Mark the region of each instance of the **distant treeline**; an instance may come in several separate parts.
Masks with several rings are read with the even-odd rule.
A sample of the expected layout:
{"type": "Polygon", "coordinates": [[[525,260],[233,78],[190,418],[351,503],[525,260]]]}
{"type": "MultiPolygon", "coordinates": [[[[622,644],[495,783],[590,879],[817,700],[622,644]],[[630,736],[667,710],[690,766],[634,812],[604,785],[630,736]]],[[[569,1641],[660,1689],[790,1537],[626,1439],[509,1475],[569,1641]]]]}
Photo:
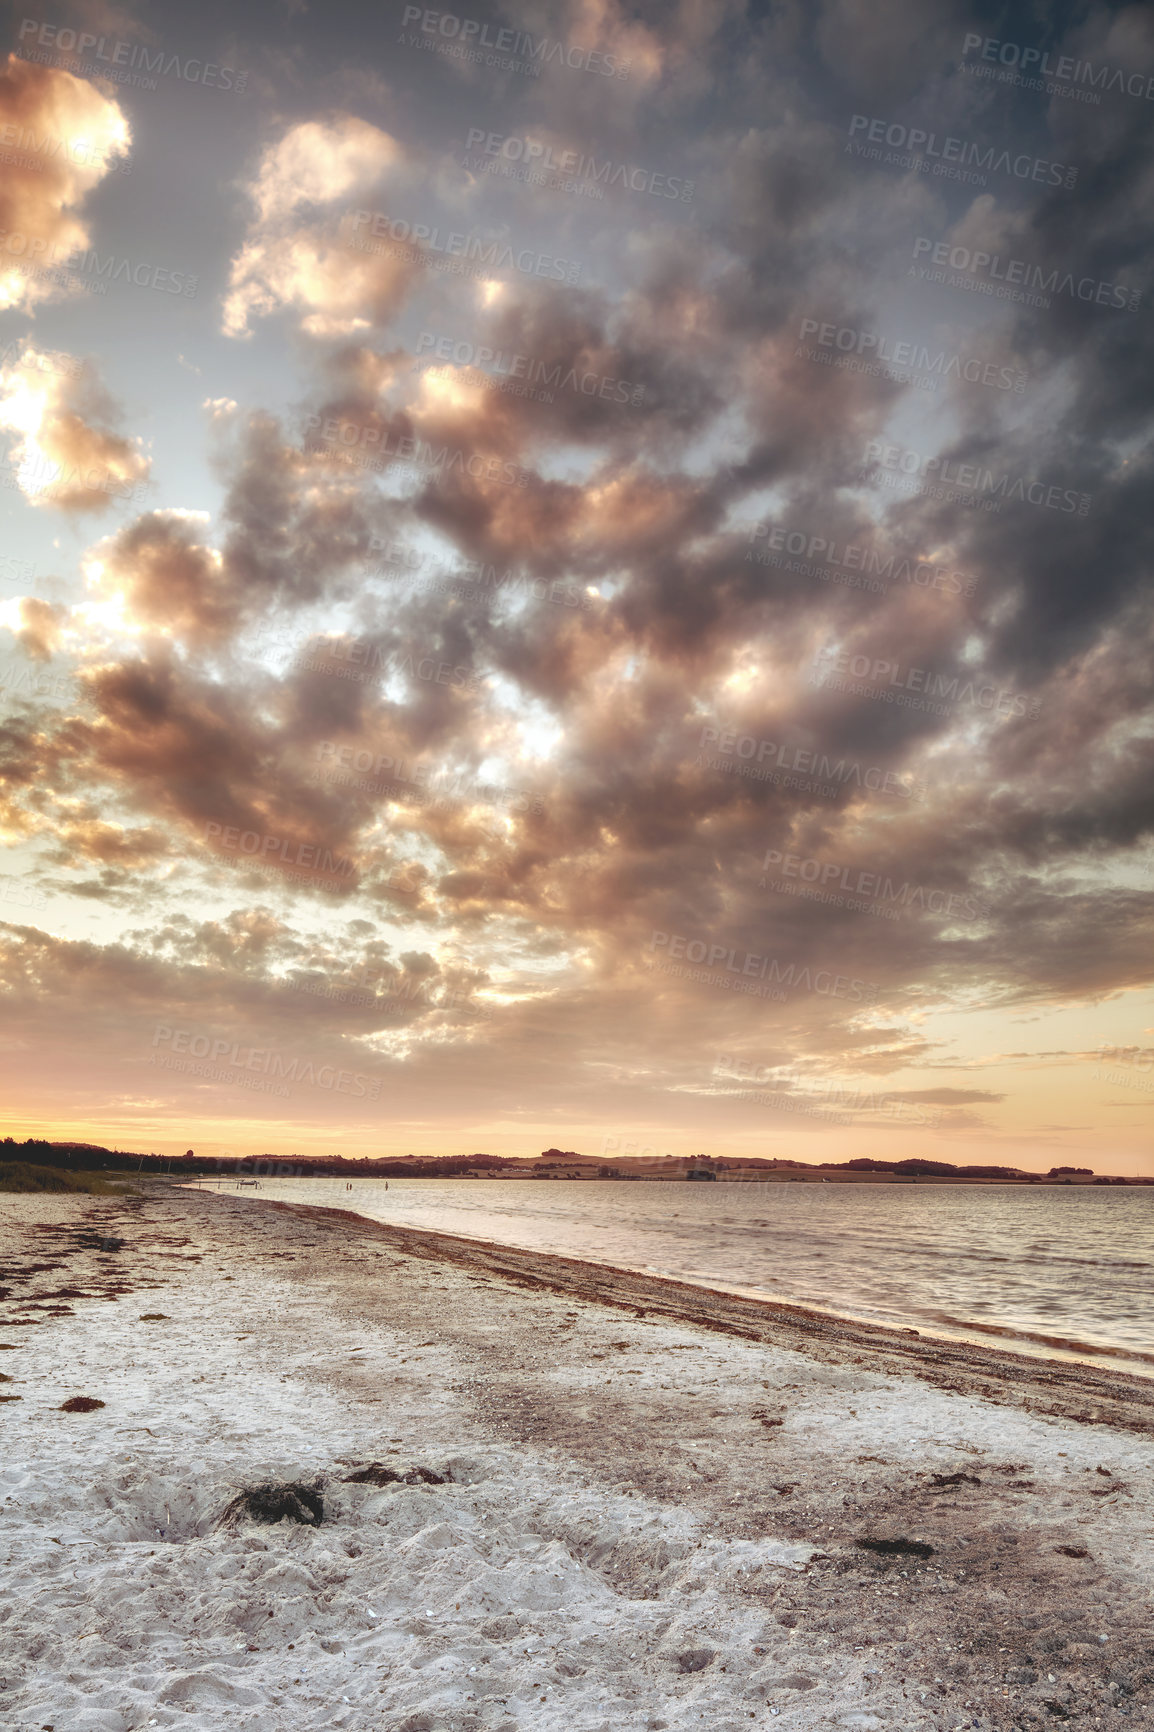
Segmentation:
{"type": "MultiPolygon", "coordinates": [[[[107,1170],[156,1175],[256,1177],[260,1176],[453,1177],[481,1172],[526,1171],[523,1158],[479,1153],[467,1156],[368,1159],[332,1157],[198,1156],[191,1151],[181,1157],[109,1149],[91,1143],[55,1142],[30,1137],[20,1143],[9,1137],[0,1142],[0,1163],[21,1162],[75,1172],[107,1170]]],[[[889,1173],[895,1176],[1027,1181],[1091,1179],[1095,1185],[1151,1184],[1154,1180],[1095,1177],[1091,1168],[1055,1166],[1046,1174],[1030,1173],[1014,1167],[994,1165],[960,1165],[918,1158],[891,1160],[858,1157],[845,1162],[813,1164],[784,1159],[687,1160],[686,1165],[712,1168],[718,1175],[746,1173],[760,1169],[889,1173]]],[[[630,1170],[634,1163],[610,1167],[571,1151],[546,1150],[530,1175],[547,1179],[557,1170],[576,1166],[605,1179],[654,1177],[651,1171],[630,1170]]]]}
{"type": "Polygon", "coordinates": [[[888,1172],[901,1176],[931,1176],[999,1179],[1035,1178],[1043,1176],[1078,1175],[1092,1176],[1093,1169],[1064,1167],[1050,1169],[1048,1175],[1029,1173],[1015,1167],[992,1165],[962,1165],[917,1158],[898,1160],[880,1160],[862,1157],[839,1163],[821,1162],[821,1170],[864,1171],[888,1172]]]}
{"type": "Polygon", "coordinates": [[[231,1174],[243,1176],[322,1176],[331,1175],[445,1177],[506,1165],[501,1157],[485,1155],[420,1159],[349,1159],[339,1156],[284,1159],[270,1154],[254,1157],[184,1155],[180,1157],[109,1149],[89,1143],[55,1143],[33,1138],[18,1143],[9,1137],[0,1142],[0,1162],[21,1161],[73,1171],[113,1170],[149,1174],[172,1174],[180,1177],[231,1174]]]}

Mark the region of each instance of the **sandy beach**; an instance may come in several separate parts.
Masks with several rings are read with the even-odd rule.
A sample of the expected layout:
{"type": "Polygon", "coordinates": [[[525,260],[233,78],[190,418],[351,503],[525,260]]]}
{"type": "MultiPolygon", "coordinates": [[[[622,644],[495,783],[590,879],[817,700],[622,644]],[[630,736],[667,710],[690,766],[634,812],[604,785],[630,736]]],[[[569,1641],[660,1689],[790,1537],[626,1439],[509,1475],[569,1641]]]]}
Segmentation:
{"type": "Polygon", "coordinates": [[[116,1732],[149,1726],[469,1732],[778,1728],[1001,1728],[1062,1723],[1153,1726],[1154,1380],[894,1332],[587,1263],[379,1224],[342,1213],[149,1184],[136,1197],[0,1197],[5,1273],[0,1344],[4,1585],[0,1594],[0,1727],[116,1732]],[[240,1490],[274,1480],[320,1486],[322,1524],[220,1522],[240,1490]],[[104,1403],[91,1411],[61,1411],[77,1395],[104,1403]]]}

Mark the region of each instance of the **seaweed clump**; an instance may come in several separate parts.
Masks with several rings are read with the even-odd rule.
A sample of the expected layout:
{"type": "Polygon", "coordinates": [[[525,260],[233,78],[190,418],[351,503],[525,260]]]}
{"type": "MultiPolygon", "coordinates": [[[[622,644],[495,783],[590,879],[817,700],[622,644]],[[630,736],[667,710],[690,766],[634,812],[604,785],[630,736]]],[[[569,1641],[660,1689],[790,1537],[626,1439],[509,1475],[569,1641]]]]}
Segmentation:
{"type": "Polygon", "coordinates": [[[414,1466],[402,1472],[376,1462],[345,1477],[345,1483],[383,1485],[394,1483],[440,1485],[446,1483],[443,1476],[424,1466],[414,1466]]]}
{"type": "Polygon", "coordinates": [[[84,1396],[74,1396],[61,1404],[60,1412],[90,1412],[104,1407],[106,1403],[100,1399],[84,1396]]]}
{"type": "Polygon", "coordinates": [[[935,1548],[928,1543],[904,1538],[884,1539],[865,1539],[855,1540],[856,1547],[881,1555],[909,1555],[926,1558],[935,1554],[935,1548]]]}
{"type": "Polygon", "coordinates": [[[324,1519],[323,1498],[318,1486],[311,1486],[298,1482],[288,1483],[268,1483],[243,1490],[222,1511],[221,1522],[233,1524],[246,1519],[269,1525],[288,1519],[307,1526],[318,1526],[324,1519]]]}

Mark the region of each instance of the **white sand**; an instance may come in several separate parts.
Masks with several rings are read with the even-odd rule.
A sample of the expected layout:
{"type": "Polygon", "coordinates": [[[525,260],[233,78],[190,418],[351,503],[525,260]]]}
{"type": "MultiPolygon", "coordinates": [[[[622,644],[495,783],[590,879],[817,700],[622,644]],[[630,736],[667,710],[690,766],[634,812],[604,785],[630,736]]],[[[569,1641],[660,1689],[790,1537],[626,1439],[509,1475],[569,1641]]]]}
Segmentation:
{"type": "Polygon", "coordinates": [[[662,1322],[397,1254],[385,1239],[225,1198],[153,1191],[146,1203],[0,1197],[6,1265],[57,1261],[60,1239],[31,1226],[72,1222],[125,1236],[123,1251],[80,1250],[16,1286],[14,1295],[127,1284],[119,1296],[45,1301],[73,1314],[12,1310],[43,1322],[0,1326],[2,1393],[22,1397],[0,1406],[4,1584],[0,1602],[0,1727],[119,1732],[138,1727],[402,1729],[406,1732],[618,1732],[622,1728],[980,1727],[1059,1723],[1047,1700],[1086,1724],[1154,1725],[1150,1704],[1151,1436],[1061,1422],[916,1381],[662,1322]],[[220,1511],[244,1484],[322,1478],[325,1524],[217,1527],[220,1511]],[[341,1476],[372,1460],[448,1474],[443,1485],[344,1485],[341,1476]],[[933,1559],[876,1560],[852,1546],[860,1534],[931,1538],[933,1559]],[[931,1492],[927,1475],[962,1469],[983,1483],[931,1492]],[[62,1414],[59,1403],[79,1393],[107,1403],[95,1413],[62,1414]],[[700,1671],[679,1669],[696,1649],[711,1656],[700,1671]],[[1056,1553],[1062,1543],[1088,1549],[1085,1562],[1056,1553]]]}

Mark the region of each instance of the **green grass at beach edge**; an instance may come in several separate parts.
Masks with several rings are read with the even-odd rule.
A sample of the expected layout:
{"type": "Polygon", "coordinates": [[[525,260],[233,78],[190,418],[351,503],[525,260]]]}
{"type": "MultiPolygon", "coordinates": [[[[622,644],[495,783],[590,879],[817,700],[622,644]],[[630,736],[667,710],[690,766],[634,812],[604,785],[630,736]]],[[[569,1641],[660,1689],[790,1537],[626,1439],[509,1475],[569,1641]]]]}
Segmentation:
{"type": "Polygon", "coordinates": [[[125,1183],[113,1184],[95,1174],[34,1165],[23,1161],[0,1161],[0,1193],[65,1193],[103,1195],[124,1195],[125,1183]]]}

